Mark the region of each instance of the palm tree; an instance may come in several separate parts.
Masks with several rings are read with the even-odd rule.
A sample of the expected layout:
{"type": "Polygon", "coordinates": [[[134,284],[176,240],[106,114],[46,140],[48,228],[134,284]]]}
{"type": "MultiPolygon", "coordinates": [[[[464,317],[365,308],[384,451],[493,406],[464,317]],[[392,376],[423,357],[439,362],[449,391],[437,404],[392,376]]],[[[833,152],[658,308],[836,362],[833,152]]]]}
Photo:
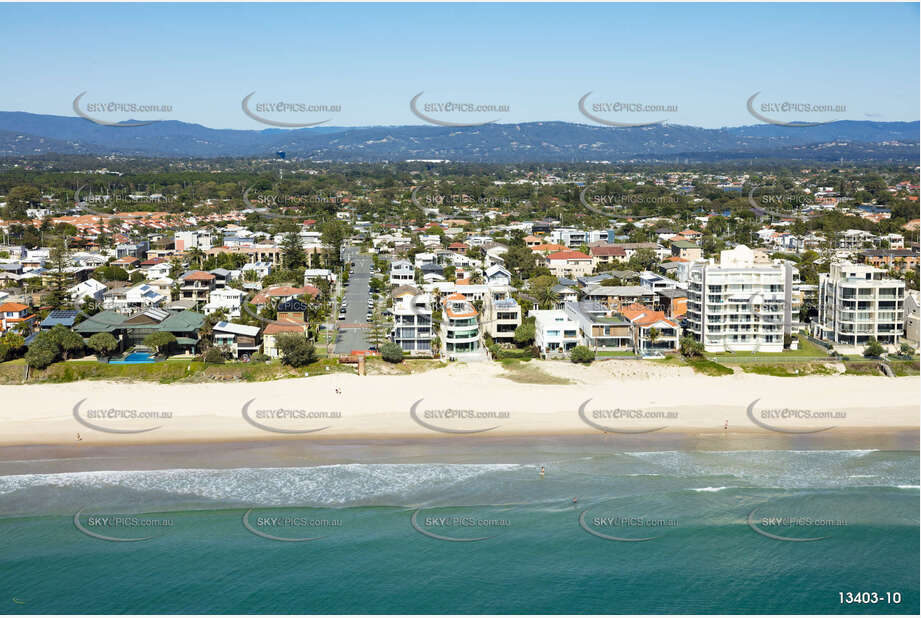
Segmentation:
{"type": "Polygon", "coordinates": [[[648,330],[647,336],[650,344],[650,349],[654,351],[656,341],[661,337],[661,333],[659,329],[653,327],[648,330]]]}
{"type": "Polygon", "coordinates": [[[539,305],[542,309],[552,309],[557,303],[559,299],[559,294],[554,290],[552,286],[545,286],[547,287],[542,287],[536,290],[536,295],[539,305]]]}
{"type": "Polygon", "coordinates": [[[194,247],[185,252],[191,263],[189,264],[197,262],[198,268],[201,268],[202,263],[205,256],[204,252],[198,247],[194,247]]]}

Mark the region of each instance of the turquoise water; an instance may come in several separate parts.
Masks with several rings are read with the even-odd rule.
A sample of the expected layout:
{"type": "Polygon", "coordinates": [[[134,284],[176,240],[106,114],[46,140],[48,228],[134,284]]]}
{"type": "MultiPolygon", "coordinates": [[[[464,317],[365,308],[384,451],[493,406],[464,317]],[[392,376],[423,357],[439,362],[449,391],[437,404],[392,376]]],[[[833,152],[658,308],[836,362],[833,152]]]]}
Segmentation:
{"type": "Polygon", "coordinates": [[[152,363],[156,362],[152,354],[144,352],[145,353],[132,353],[127,355],[124,359],[118,360],[110,360],[109,364],[131,364],[152,363]]]}
{"type": "Polygon", "coordinates": [[[567,456],[531,463],[380,463],[244,469],[191,469],[24,474],[0,477],[0,564],[3,612],[9,613],[919,613],[919,464],[917,452],[852,450],[844,451],[629,452],[592,456],[567,456]],[[840,604],[838,592],[900,593],[901,604],[840,604]],[[96,517],[130,513],[167,526],[93,525],[96,517]],[[104,541],[80,531],[73,521],[76,512],[83,529],[114,538],[151,538],[135,542],[104,541]],[[591,532],[649,541],[608,540],[591,532]],[[265,537],[317,539],[286,543],[265,537]]]}

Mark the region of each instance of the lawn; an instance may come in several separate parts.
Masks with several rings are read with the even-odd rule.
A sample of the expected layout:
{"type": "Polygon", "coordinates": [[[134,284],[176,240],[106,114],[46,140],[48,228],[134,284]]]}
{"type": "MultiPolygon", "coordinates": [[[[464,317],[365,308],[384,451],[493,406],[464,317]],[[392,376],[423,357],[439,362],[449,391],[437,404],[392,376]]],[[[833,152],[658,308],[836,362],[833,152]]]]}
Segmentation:
{"type": "Polygon", "coordinates": [[[736,364],[758,362],[795,362],[828,360],[829,356],[826,349],[812,342],[802,335],[798,335],[799,344],[797,350],[786,350],[782,352],[750,352],[722,353],[707,355],[709,359],[722,363],[736,364]]]}
{"type": "Polygon", "coordinates": [[[627,357],[633,358],[637,358],[637,356],[634,352],[630,351],[600,351],[596,353],[596,358],[600,359],[604,358],[627,357]]]}

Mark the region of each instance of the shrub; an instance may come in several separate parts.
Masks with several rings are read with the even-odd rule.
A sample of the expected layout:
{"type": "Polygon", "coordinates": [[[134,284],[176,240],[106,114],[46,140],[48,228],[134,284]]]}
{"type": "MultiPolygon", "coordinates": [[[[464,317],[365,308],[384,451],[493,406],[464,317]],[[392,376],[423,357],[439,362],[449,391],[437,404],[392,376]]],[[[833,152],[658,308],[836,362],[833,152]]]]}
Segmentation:
{"type": "Polygon", "coordinates": [[[400,363],[403,359],[403,352],[401,348],[398,344],[391,342],[387,342],[382,345],[380,350],[382,359],[391,363],[400,363]]]}
{"type": "Polygon", "coordinates": [[[588,364],[595,360],[595,352],[587,347],[579,345],[574,347],[571,352],[570,358],[573,363],[579,363],[588,364]]]}
{"type": "Polygon", "coordinates": [[[688,358],[694,358],[703,357],[704,351],[703,344],[692,337],[688,336],[683,336],[680,341],[680,350],[682,355],[688,358]]]}
{"type": "Polygon", "coordinates": [[[900,356],[910,358],[913,356],[915,351],[911,345],[905,342],[900,343],[900,356]]]}
{"type": "Polygon", "coordinates": [[[270,357],[265,354],[261,352],[257,352],[251,356],[251,362],[262,363],[270,360],[270,357]]]}
{"type": "Polygon", "coordinates": [[[221,349],[217,347],[211,347],[203,354],[203,358],[204,362],[209,363],[224,363],[225,359],[224,355],[221,349]]]}
{"type": "Polygon", "coordinates": [[[281,333],[276,338],[276,344],[282,355],[282,363],[289,366],[298,367],[310,364],[316,360],[316,356],[314,344],[306,339],[303,335],[295,333],[281,333]]]}
{"type": "Polygon", "coordinates": [[[878,358],[885,352],[885,348],[874,338],[869,340],[868,344],[865,348],[863,352],[863,357],[874,358],[878,358]]]}

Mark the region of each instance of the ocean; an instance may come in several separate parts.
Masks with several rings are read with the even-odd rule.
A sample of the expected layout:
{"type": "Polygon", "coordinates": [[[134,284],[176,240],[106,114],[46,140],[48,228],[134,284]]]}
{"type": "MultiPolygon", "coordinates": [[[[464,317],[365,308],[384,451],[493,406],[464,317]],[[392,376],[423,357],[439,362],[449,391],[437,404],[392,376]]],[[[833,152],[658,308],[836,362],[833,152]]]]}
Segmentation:
{"type": "MultiPolygon", "coordinates": [[[[439,460],[436,452],[385,460],[250,467],[51,471],[68,466],[50,459],[0,462],[0,605],[5,613],[587,613],[790,613],[919,614],[919,459],[917,451],[863,450],[643,451],[539,445],[529,450],[494,450],[439,460]]],[[[100,458],[89,467],[120,464],[118,458],[100,458]]]]}

